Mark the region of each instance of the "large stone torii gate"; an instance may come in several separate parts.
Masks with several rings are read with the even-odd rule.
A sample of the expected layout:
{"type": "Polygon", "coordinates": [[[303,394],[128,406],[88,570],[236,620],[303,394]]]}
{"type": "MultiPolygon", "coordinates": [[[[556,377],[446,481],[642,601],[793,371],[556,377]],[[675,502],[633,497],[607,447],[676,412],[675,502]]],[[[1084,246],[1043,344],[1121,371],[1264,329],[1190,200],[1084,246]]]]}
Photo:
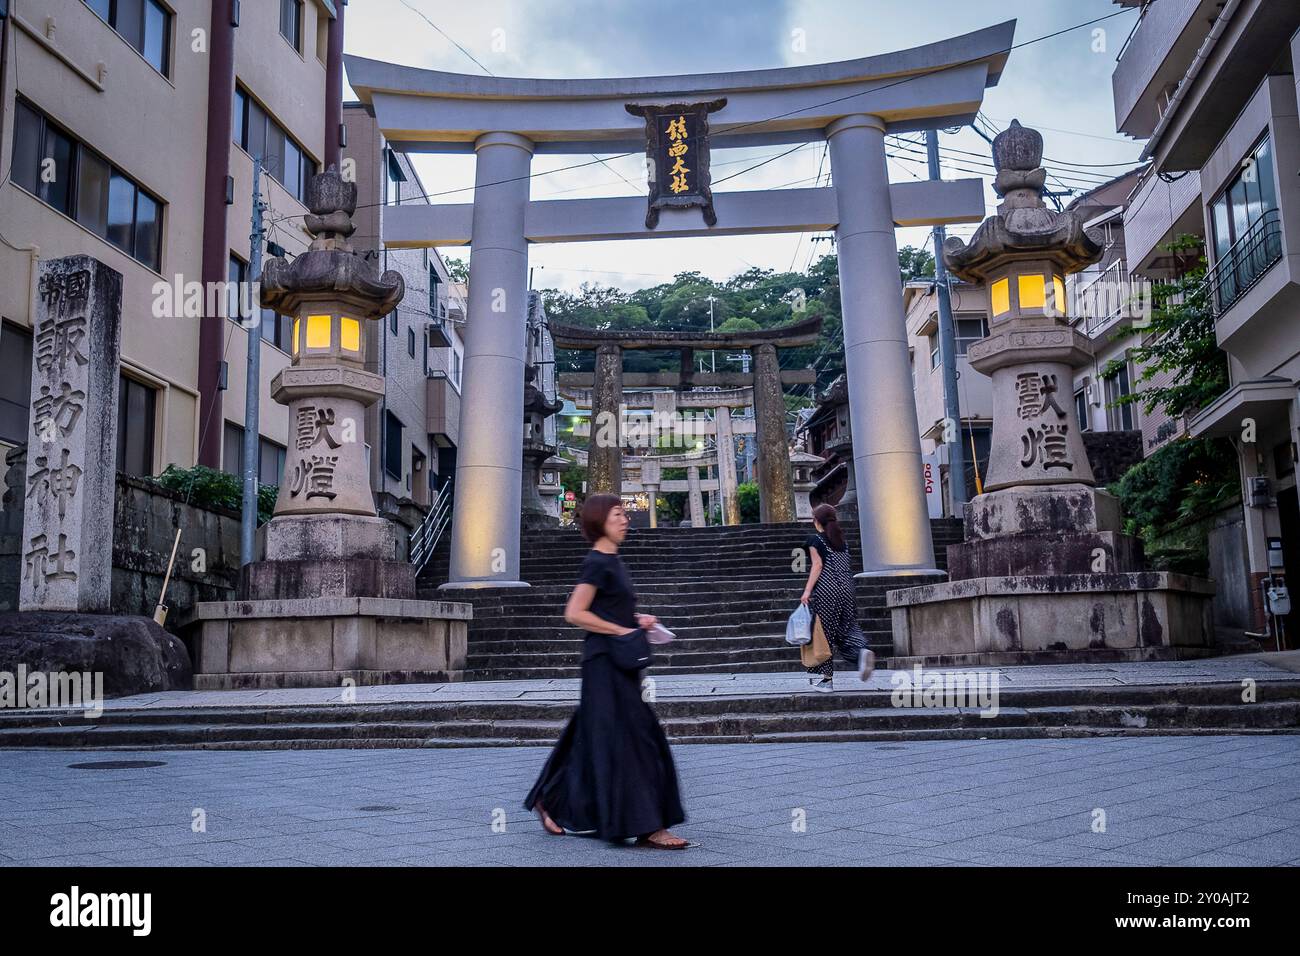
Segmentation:
{"type": "Polygon", "coordinates": [[[447,73],[346,56],[349,81],[395,150],[410,152],[474,152],[477,163],[472,204],[404,205],[385,210],[383,241],[395,249],[472,244],[461,429],[448,586],[527,586],[519,577],[520,459],[529,243],[836,230],[863,566],[867,575],[936,573],[921,475],[921,461],[894,231],[897,226],[980,221],[984,211],[982,180],[888,182],[884,136],[893,133],[969,124],[981,106],[985,89],[998,81],[1013,43],[1015,20],[908,50],[848,61],[766,70],[679,76],[578,80],[525,79],[447,73]],[[726,100],[708,119],[714,149],[826,140],[834,186],[713,194],[716,225],[709,226],[700,208],[664,209],[656,229],[647,229],[645,197],[529,201],[530,162],[535,152],[579,155],[643,152],[645,121],[627,108],[726,100]]]}

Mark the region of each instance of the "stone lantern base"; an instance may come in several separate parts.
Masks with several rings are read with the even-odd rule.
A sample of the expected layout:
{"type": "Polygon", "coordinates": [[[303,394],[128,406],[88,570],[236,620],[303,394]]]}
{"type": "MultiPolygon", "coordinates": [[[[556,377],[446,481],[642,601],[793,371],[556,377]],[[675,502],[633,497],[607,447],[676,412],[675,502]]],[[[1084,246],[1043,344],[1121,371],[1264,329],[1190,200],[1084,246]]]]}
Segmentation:
{"type": "Polygon", "coordinates": [[[195,689],[218,689],[338,686],[347,678],[359,684],[459,681],[463,676],[467,647],[467,626],[473,610],[470,604],[417,600],[414,568],[400,553],[400,539],[392,523],[382,518],[335,514],[275,517],[259,531],[259,549],[264,559],[248,564],[241,573],[240,600],[197,604],[188,625],[195,632],[195,689]]]}
{"type": "Polygon", "coordinates": [[[1120,531],[1120,510],[1116,497],[1082,484],[1016,486],[975,497],[965,508],[966,542],[948,547],[949,582],[888,592],[896,664],[992,665],[1017,663],[1170,659],[1213,654],[1212,582],[1183,575],[1145,570],[1140,542],[1120,531]]]}

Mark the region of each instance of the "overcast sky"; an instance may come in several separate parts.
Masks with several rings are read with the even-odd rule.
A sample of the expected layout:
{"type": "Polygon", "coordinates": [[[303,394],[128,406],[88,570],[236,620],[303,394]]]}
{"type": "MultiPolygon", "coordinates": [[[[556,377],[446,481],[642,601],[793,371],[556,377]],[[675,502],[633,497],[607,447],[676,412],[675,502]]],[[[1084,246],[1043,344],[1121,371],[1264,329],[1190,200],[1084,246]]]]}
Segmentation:
{"type": "MultiPolygon", "coordinates": [[[[1076,164],[1131,163],[1142,145],[1115,132],[1110,78],[1117,56],[1137,16],[1105,0],[611,0],[351,0],[346,19],[346,52],[393,62],[467,74],[560,78],[680,74],[802,65],[856,58],[931,42],[1015,18],[1018,45],[1116,12],[1113,18],[1013,50],[999,85],[987,91],[982,114],[1000,130],[1014,117],[1043,132],[1051,188],[1085,189],[1129,167],[1087,168],[1076,164]]],[[[538,288],[574,289],[587,282],[632,289],[667,281],[677,272],[695,269],[721,281],[754,265],[779,270],[804,269],[812,256],[829,250],[829,242],[814,243],[812,234],[535,245],[529,250],[538,288]]],[[[629,156],[571,172],[547,172],[575,161],[572,156],[542,156],[533,159],[532,199],[645,195],[643,156],[629,156]]],[[[718,191],[812,184],[820,169],[823,185],[830,166],[817,142],[727,183],[718,191]]],[[[420,156],[414,160],[429,193],[466,188],[473,185],[473,156],[420,156]]],[[[944,178],[979,176],[972,163],[988,163],[988,144],[967,127],[955,135],[941,134],[941,146],[980,154],[946,153],[944,178]]],[[[789,147],[767,147],[749,150],[713,150],[715,180],[789,147]]],[[[889,161],[892,181],[926,178],[923,154],[889,161]]],[[[899,229],[899,244],[921,245],[929,239],[928,229],[899,229]]],[[[468,191],[438,197],[435,202],[469,202],[472,194],[468,191]]],[[[997,201],[984,174],[988,208],[997,201]]],[[[974,225],[951,228],[951,234],[969,235],[974,225]]],[[[444,255],[465,257],[467,250],[451,248],[444,255]]]]}

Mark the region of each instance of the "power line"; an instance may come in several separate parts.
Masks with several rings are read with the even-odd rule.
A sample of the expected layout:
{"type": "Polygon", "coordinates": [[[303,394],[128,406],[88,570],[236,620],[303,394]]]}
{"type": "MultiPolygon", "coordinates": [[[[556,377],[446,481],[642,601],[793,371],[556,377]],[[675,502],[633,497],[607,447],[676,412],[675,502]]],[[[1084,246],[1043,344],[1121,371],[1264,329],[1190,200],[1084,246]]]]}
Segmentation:
{"type": "MultiPolygon", "coordinates": [[[[942,67],[940,71],[931,71],[908,75],[889,83],[836,98],[745,123],[727,127],[727,134],[732,135],[741,130],[769,123],[781,119],[862,96],[875,93],[946,70],[983,61],[988,56],[979,56],[942,67]]],[[[417,194],[410,198],[422,198],[427,199],[440,196],[475,190],[481,185],[485,187],[508,184],[514,182],[526,180],[596,164],[605,164],[605,159],[597,158],[589,162],[581,163],[542,172],[533,173],[523,176],[509,178],[492,182],[435,193],[427,193],[417,194]]],[[[1126,8],[1063,28],[1010,46],[996,53],[1007,53],[1072,32],[1128,13],[1126,8]]],[[[774,160],[778,156],[763,161],[749,168],[733,174],[718,182],[735,178],[774,160]]],[[[611,160],[639,154],[641,151],[629,151],[609,156],[611,160]]],[[[373,203],[359,206],[357,208],[371,208],[384,205],[384,203],[373,203]]],[[[780,155],[786,155],[808,144],[804,142],[780,155]]],[[[402,0],[404,5],[408,5],[406,0],[402,0]]],[[[420,14],[423,19],[429,19],[420,14]]],[[[487,69],[480,64],[480,68],[487,69]]]]}

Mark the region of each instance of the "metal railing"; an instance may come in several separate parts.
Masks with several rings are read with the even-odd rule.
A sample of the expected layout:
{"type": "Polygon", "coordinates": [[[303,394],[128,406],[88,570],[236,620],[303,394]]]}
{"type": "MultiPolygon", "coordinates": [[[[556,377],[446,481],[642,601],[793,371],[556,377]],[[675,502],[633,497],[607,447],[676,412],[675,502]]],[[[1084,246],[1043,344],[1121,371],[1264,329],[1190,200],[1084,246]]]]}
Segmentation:
{"type": "Polygon", "coordinates": [[[415,567],[415,571],[418,576],[431,558],[442,536],[450,524],[452,512],[453,482],[449,477],[438,492],[428,514],[420,525],[410,536],[409,549],[409,560],[415,567]]]}
{"type": "Polygon", "coordinates": [[[1272,209],[1265,212],[1261,217],[1207,272],[1203,287],[1208,294],[1207,299],[1216,317],[1225,312],[1249,290],[1282,256],[1280,210],[1272,209]]]}

